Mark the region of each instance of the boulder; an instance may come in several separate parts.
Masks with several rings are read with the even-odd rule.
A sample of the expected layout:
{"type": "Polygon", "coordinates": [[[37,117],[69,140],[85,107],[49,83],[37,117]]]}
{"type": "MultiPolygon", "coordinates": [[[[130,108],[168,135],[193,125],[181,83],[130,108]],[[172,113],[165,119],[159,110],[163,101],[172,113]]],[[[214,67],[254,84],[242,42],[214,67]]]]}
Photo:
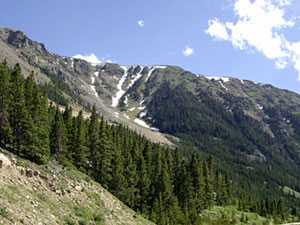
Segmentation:
{"type": "Polygon", "coordinates": [[[9,167],[11,164],[11,162],[4,154],[0,153],[0,169],[5,167],[9,167]]]}
{"type": "Polygon", "coordinates": [[[83,191],[83,187],[79,185],[77,185],[76,187],[75,185],[75,190],[80,192],[83,191]]]}
{"type": "Polygon", "coordinates": [[[26,171],[26,176],[28,177],[32,177],[33,175],[33,170],[29,168],[27,168],[26,171]]]}

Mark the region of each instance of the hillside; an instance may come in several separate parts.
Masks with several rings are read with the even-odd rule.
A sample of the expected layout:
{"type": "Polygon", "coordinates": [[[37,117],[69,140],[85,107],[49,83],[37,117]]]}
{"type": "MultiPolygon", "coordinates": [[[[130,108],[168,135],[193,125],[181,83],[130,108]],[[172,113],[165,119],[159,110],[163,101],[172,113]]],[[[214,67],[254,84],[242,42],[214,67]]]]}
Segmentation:
{"type": "Polygon", "coordinates": [[[112,195],[100,185],[87,176],[76,170],[69,169],[65,169],[54,162],[50,162],[45,166],[39,166],[18,157],[1,149],[0,158],[4,162],[0,170],[0,224],[32,224],[36,225],[45,224],[51,225],[58,224],[109,224],[113,225],[118,224],[153,224],[134,212],[112,195]]]}
{"type": "Polygon", "coordinates": [[[4,28],[0,28],[0,59],[6,58],[12,67],[17,61],[22,67],[26,78],[32,69],[39,74],[35,77],[42,87],[46,82],[48,96],[59,97],[63,104],[79,104],[84,105],[88,108],[95,103],[98,112],[112,123],[120,123],[144,135],[150,140],[172,146],[177,145],[186,158],[190,158],[195,150],[199,151],[204,158],[213,155],[217,169],[230,176],[238,194],[250,193],[254,199],[262,199],[266,197],[278,199],[282,196],[293,205],[299,206],[299,200],[291,195],[286,194],[282,187],[286,187],[300,193],[300,156],[299,152],[300,140],[300,96],[290,91],[279,89],[268,84],[261,84],[246,80],[241,80],[229,77],[215,77],[205,76],[187,71],[175,66],[144,66],[140,65],[128,66],[121,66],[117,64],[105,63],[95,65],[80,59],[68,57],[63,57],[47,51],[44,45],[31,40],[22,32],[4,28]]]}

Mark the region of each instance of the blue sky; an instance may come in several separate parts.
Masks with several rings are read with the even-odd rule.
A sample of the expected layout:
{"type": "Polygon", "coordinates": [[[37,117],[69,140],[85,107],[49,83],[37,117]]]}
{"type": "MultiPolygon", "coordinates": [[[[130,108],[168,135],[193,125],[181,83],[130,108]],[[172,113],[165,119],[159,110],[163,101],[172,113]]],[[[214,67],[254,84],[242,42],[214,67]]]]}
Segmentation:
{"type": "Polygon", "coordinates": [[[262,83],[270,83],[278,87],[288,89],[300,93],[300,0],[294,0],[150,0],[46,0],[2,0],[0,11],[0,26],[21,30],[32,39],[44,43],[49,51],[66,56],[73,56],[78,54],[85,56],[93,54],[101,61],[111,61],[124,65],[140,64],[145,65],[176,65],[195,73],[214,76],[230,76],[262,83]]]}

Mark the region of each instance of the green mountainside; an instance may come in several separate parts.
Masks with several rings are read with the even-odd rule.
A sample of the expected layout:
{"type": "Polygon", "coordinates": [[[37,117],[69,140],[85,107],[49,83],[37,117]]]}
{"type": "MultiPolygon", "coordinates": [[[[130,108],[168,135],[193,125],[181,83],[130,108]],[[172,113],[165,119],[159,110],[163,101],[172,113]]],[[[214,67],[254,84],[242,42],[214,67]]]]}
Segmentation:
{"type": "Polygon", "coordinates": [[[296,215],[300,202],[295,193],[300,192],[299,154],[300,134],[300,95],[268,85],[227,77],[210,77],[192,73],[175,66],[124,66],[108,63],[93,65],[83,60],[60,56],[48,52],[42,44],[32,41],[21,32],[5,28],[0,28],[0,59],[6,58],[10,67],[7,71],[11,74],[7,85],[2,85],[4,94],[13,84],[17,94],[13,94],[8,99],[16,104],[22,95],[27,100],[25,105],[17,104],[14,110],[2,108],[1,133],[2,147],[9,148],[15,153],[33,161],[44,164],[51,158],[56,160],[66,166],[77,168],[99,182],[129,206],[160,224],[187,224],[200,223],[199,216],[206,209],[218,205],[237,205],[239,210],[258,213],[263,216],[277,215],[284,221],[290,213],[296,215]],[[84,119],[82,114],[72,118],[72,111],[69,107],[63,112],[53,106],[45,109],[46,102],[45,98],[36,98],[36,89],[40,89],[44,96],[62,105],[81,105],[92,112],[90,119],[84,119]],[[198,166],[202,170],[196,175],[193,171],[195,157],[199,159],[198,166]],[[98,124],[92,124],[98,117],[96,111],[103,117],[98,124]],[[20,74],[27,78],[23,86],[20,74]],[[40,88],[33,84],[34,76],[40,88]],[[16,121],[21,121],[17,126],[13,125],[16,121]],[[151,140],[159,144],[150,143],[147,139],[151,140]],[[20,64],[12,69],[16,62],[20,64]],[[39,129],[32,124],[39,124],[39,129]],[[288,209],[283,207],[284,201],[288,209]],[[29,112],[24,112],[24,106],[29,112]]]}

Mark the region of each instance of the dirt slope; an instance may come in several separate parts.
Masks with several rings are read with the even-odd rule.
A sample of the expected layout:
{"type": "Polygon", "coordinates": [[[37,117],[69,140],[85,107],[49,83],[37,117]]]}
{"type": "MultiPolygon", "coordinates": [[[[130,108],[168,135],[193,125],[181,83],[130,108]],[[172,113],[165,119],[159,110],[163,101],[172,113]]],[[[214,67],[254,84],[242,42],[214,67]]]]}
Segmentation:
{"type": "Polygon", "coordinates": [[[49,225],[60,224],[78,224],[82,225],[87,224],[149,224],[153,224],[140,216],[126,206],[97,183],[91,180],[83,174],[75,170],[63,169],[54,163],[51,163],[43,167],[35,165],[30,162],[17,158],[13,155],[5,151],[0,149],[0,161],[4,161],[1,169],[0,167],[0,224],[24,224],[40,225],[45,224],[49,225]]]}

